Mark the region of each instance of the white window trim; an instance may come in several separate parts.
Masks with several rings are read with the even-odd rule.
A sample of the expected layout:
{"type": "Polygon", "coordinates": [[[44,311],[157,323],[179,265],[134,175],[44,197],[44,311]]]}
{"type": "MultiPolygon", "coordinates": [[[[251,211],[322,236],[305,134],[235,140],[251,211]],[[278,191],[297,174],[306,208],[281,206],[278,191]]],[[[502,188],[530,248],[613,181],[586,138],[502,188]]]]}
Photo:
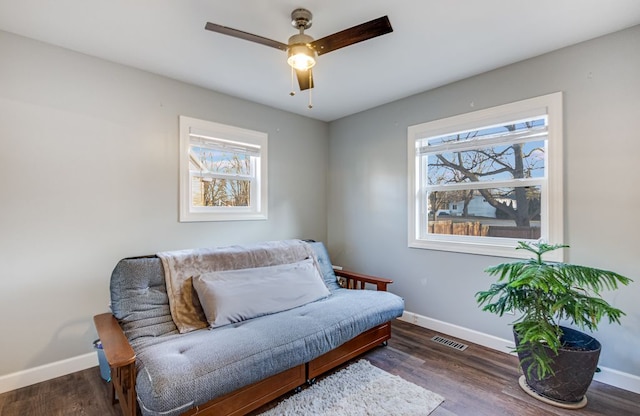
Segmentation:
{"type": "Polygon", "coordinates": [[[179,187],[179,222],[215,221],[266,220],[268,211],[268,188],[267,173],[268,137],[267,133],[260,132],[184,116],[180,116],[179,121],[180,134],[179,187]],[[191,178],[189,166],[189,157],[190,139],[191,135],[199,135],[213,137],[219,140],[253,146],[259,149],[260,157],[256,167],[257,179],[252,188],[251,200],[256,202],[249,207],[193,207],[192,202],[191,178]]]}
{"type": "MultiPolygon", "coordinates": [[[[515,250],[517,239],[499,238],[467,238],[463,239],[448,235],[438,236],[431,236],[427,239],[420,238],[419,227],[422,222],[420,216],[420,171],[417,167],[416,140],[426,137],[430,137],[529,117],[546,113],[548,120],[548,153],[546,161],[546,184],[543,188],[541,214],[547,220],[542,226],[542,238],[546,243],[557,244],[564,243],[563,206],[563,129],[562,92],[542,96],[420,124],[408,127],[408,247],[514,258],[529,258],[531,253],[521,250],[515,250]]],[[[553,261],[564,261],[564,249],[547,253],[546,259],[553,261]]]]}

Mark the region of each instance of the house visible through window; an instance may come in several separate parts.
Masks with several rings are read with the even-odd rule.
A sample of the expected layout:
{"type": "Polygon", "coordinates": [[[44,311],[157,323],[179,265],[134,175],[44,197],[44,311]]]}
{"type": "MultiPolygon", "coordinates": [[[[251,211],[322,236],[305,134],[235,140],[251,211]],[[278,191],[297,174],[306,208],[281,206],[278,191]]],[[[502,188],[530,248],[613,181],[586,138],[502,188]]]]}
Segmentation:
{"type": "Polygon", "coordinates": [[[180,214],[180,221],[210,221],[256,219],[265,219],[267,211],[266,196],[266,173],[267,135],[263,133],[181,116],[180,121],[180,158],[180,169],[181,173],[180,188],[181,199],[180,214]]]}
{"type": "Polygon", "coordinates": [[[519,256],[515,249],[518,240],[543,240],[555,243],[562,243],[562,133],[561,94],[558,93],[410,127],[408,140],[410,188],[409,215],[409,245],[413,247],[505,256],[519,256]]]}

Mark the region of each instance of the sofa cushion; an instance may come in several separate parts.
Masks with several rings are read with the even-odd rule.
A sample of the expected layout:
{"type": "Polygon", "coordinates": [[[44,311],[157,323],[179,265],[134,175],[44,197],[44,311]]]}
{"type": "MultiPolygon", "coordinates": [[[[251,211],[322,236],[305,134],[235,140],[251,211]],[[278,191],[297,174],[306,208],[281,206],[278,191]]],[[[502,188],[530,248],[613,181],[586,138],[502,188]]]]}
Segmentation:
{"type": "Polygon", "coordinates": [[[205,273],[193,278],[193,283],[208,322],[211,327],[216,327],[294,308],[331,295],[311,258],[298,262],[289,264],[205,273]]]}
{"type": "Polygon", "coordinates": [[[308,242],[315,254],[321,272],[326,285],[330,291],[336,290],[341,288],[337,280],[329,255],[325,246],[322,242],[315,242],[308,242]]]}
{"type": "Polygon", "coordinates": [[[171,315],[166,291],[164,275],[160,259],[154,256],[147,257],[126,258],[119,261],[112,272],[110,283],[112,313],[119,321],[130,343],[135,347],[136,339],[150,337],[154,338],[178,332],[171,315]]]}
{"type": "Polygon", "coordinates": [[[327,298],[285,311],[208,330],[204,329],[188,333],[164,336],[161,340],[148,338],[136,347],[138,372],[136,389],[143,416],[172,416],[245,386],[309,361],[339,346],[365,331],[400,316],[404,307],[403,299],[389,292],[337,289],[327,298]]]}

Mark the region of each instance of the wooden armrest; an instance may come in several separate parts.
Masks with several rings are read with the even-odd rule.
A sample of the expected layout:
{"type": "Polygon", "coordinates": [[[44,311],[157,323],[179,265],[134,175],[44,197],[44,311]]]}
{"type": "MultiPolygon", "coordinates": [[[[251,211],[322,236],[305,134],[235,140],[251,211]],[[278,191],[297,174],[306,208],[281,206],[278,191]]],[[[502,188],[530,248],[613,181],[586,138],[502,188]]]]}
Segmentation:
{"type": "Polygon", "coordinates": [[[370,283],[376,285],[378,291],[387,291],[387,285],[393,283],[393,280],[369,275],[362,274],[354,272],[343,270],[335,270],[335,274],[340,277],[347,279],[347,288],[355,288],[355,282],[360,282],[360,289],[364,289],[365,283],[370,283]],[[350,281],[354,282],[353,286],[349,285],[350,281]]]}
{"type": "Polygon", "coordinates": [[[102,344],[105,356],[111,368],[115,368],[122,367],[134,363],[136,358],[136,354],[133,350],[119,324],[115,318],[110,312],[94,316],[94,321],[98,335],[102,344]]]}

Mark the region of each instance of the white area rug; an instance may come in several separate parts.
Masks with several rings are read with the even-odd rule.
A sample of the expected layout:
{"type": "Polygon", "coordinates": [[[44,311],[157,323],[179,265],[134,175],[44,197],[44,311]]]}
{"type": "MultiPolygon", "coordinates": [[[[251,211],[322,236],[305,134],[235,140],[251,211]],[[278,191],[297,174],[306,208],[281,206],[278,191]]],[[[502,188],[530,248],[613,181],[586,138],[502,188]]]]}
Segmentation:
{"type": "Polygon", "coordinates": [[[398,376],[392,375],[372,365],[367,361],[363,359],[319,381],[309,388],[283,401],[275,408],[261,414],[260,416],[380,416],[407,416],[428,415],[444,401],[443,397],[405,380],[398,376]]]}

